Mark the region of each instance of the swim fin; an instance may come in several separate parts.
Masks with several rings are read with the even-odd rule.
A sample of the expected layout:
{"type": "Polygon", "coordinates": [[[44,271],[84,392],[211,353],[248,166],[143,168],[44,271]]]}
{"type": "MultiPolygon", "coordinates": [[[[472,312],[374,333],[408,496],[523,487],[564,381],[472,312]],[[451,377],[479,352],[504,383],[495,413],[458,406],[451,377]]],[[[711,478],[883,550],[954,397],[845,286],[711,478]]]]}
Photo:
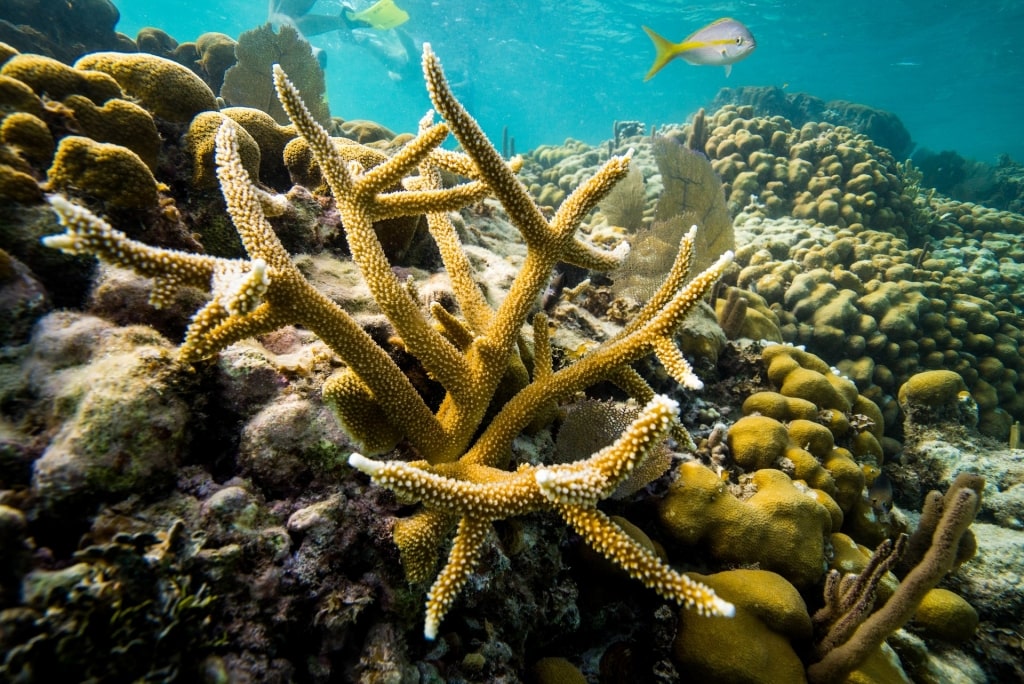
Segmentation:
{"type": "Polygon", "coordinates": [[[380,0],[365,10],[357,12],[345,12],[345,17],[351,21],[360,22],[374,29],[383,30],[394,28],[408,21],[410,15],[395,4],[394,0],[380,0]]]}

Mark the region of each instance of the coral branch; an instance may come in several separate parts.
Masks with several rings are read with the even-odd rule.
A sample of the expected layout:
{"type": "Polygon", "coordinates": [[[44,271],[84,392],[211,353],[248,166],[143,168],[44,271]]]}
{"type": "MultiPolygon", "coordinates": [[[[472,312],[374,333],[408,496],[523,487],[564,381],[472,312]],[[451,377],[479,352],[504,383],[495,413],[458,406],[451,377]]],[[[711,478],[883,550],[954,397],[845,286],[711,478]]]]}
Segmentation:
{"type": "MultiPolygon", "coordinates": [[[[945,505],[933,526],[922,518],[926,530],[931,526],[930,545],[884,605],[854,627],[849,620],[838,619],[821,642],[825,647],[821,659],[806,670],[811,683],[841,682],[892,634],[910,619],[927,591],[934,587],[955,566],[959,547],[980,506],[980,494],[984,480],[977,476],[957,477],[944,498],[945,505]]],[[[857,583],[856,600],[845,601],[843,606],[853,604],[845,613],[857,616],[864,615],[868,606],[867,598],[884,572],[897,559],[880,548],[879,560],[873,558],[868,570],[869,580],[857,583]]],[[[832,592],[825,600],[834,603],[841,599],[834,580],[828,584],[832,592]]],[[[838,615],[841,608],[837,605],[833,611],[838,615]]]]}
{"type": "MultiPolygon", "coordinates": [[[[493,521],[543,510],[554,510],[579,532],[592,547],[659,594],[706,615],[732,617],[734,608],[710,589],[671,569],[594,507],[612,493],[669,432],[679,404],[663,396],[656,396],[614,444],[583,461],[553,466],[524,466],[513,472],[461,461],[433,466],[425,462],[375,461],[353,453],[348,463],[371,477],[377,484],[388,487],[404,497],[423,502],[428,510],[457,515],[461,520],[449,558],[428,596],[425,635],[434,639],[438,625],[476,565],[480,547],[493,521]]],[[[418,539],[442,536],[448,517],[442,516],[434,521],[434,533],[421,528],[413,536],[418,539]]]]}

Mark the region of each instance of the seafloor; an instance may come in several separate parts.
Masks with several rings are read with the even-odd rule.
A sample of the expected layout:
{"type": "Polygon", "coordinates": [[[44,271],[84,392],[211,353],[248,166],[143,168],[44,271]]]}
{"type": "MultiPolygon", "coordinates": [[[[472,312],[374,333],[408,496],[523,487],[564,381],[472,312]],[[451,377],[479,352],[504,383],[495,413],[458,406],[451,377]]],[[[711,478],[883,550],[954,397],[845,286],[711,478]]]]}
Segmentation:
{"type": "Polygon", "coordinates": [[[906,682],[1024,682],[1024,452],[1020,448],[1024,379],[1024,169],[1008,157],[992,167],[944,151],[903,162],[911,137],[894,115],[861,105],[765,90],[724,91],[710,112],[650,132],[639,122],[619,121],[599,146],[570,140],[513,158],[513,140],[483,144],[432,75],[432,96],[467,154],[435,150],[413,120],[405,134],[313,110],[343,161],[335,168],[273,97],[271,62],[280,63],[307,104],[322,102],[323,75],[300,36],[264,29],[236,41],[216,33],[182,45],[156,29],[131,38],[113,32],[118,12],[107,0],[84,3],[31,2],[3,8],[0,35],[0,677],[5,681],[392,682],[906,682]],[[733,617],[702,616],[675,588],[682,572],[700,581],[735,608],[733,617]],[[434,640],[424,639],[424,603],[442,565],[457,577],[434,640]],[[392,167],[406,170],[363,199],[339,201],[341,176],[373,181],[392,167]],[[42,238],[102,224],[70,220],[61,196],[105,219],[116,233],[42,238]],[[653,421],[655,392],[680,402],[680,425],[653,421]],[[395,462],[393,477],[349,465],[352,452],[395,462]],[[452,428],[448,444],[425,437],[421,409],[452,428]],[[697,227],[689,281],[679,242],[692,224],[697,227]],[[414,208],[408,216],[374,220],[370,213],[400,203],[414,208]],[[232,153],[252,184],[224,174],[232,153]],[[306,287],[325,295],[319,318],[306,287]]]}

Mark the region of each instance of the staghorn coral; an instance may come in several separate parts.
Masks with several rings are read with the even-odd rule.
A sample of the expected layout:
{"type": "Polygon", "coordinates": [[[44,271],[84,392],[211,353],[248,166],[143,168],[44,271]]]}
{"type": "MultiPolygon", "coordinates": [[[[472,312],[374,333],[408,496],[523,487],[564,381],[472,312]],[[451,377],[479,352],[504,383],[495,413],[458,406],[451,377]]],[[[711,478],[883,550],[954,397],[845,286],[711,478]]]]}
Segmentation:
{"type": "MultiPolygon", "coordinates": [[[[215,138],[220,127],[229,117],[223,112],[203,112],[193,118],[184,137],[184,141],[192,162],[192,184],[197,190],[217,187],[215,157],[215,138]]],[[[244,126],[240,125],[236,135],[236,144],[242,165],[252,179],[258,181],[262,158],[262,151],[256,141],[244,126]]]]}
{"type": "Polygon", "coordinates": [[[678,410],[677,403],[659,395],[651,401],[615,444],[594,454],[590,459],[547,467],[524,466],[512,473],[497,468],[460,462],[431,469],[424,462],[374,461],[353,453],[349,463],[370,475],[374,481],[414,500],[422,500],[428,509],[460,516],[459,529],[445,568],[440,572],[428,595],[425,637],[433,640],[443,617],[478,564],[485,539],[493,521],[549,508],[555,511],[594,548],[661,595],[705,615],[732,617],[735,608],[699,582],[675,571],[595,507],[598,502],[612,495],[625,482],[633,468],[643,464],[670,428],[678,410]]]}
{"type": "Polygon", "coordinates": [[[182,285],[210,288],[213,298],[193,319],[178,355],[186,363],[215,354],[234,342],[295,323],[314,331],[347,365],[322,390],[346,427],[365,446],[384,451],[402,439],[425,460],[407,464],[354,457],[352,462],[397,489],[414,487],[388,473],[416,471],[419,485],[407,492],[424,499],[426,510],[399,523],[395,535],[410,577],[429,575],[439,547],[457,517],[463,517],[446,570],[439,577],[428,608],[428,629],[440,621],[468,574],[491,520],[543,507],[555,509],[603,553],[660,593],[707,613],[728,614],[731,607],[670,568],[597,511],[594,505],[617,488],[623,474],[672,426],[672,404],[655,399],[614,448],[585,461],[548,468],[501,471],[512,440],[549,406],[607,378],[647,403],[654,394],[629,364],[653,353],[680,384],[691,389],[702,386],[672,338],[730,262],[730,251],[688,282],[696,229],[684,236],[664,283],[619,334],[562,369],[553,369],[545,316],[533,317],[534,350],[531,377],[521,357],[522,335],[528,316],[558,261],[605,270],[619,263],[622,253],[600,251],[575,236],[581,221],[628,171],[630,156],[611,158],[594,177],[565,199],[551,220],[546,219],[514,174],[519,162],[506,163],[452,94],[436,55],[424,48],[424,69],[431,98],[446,123],[422,122],[420,133],[396,154],[370,169],[344,160],[279,66],[274,79],[281,103],[311,151],[337,203],[352,255],[375,301],[393,327],[402,345],[447,392],[438,409],[431,408],[388,354],[347,313],[313,288],[290,260],[265,218],[264,207],[279,209],[279,199],[255,188],[238,155],[236,123],[222,123],[215,137],[217,171],[227,206],[250,259],[230,260],[154,248],[131,240],[87,211],[57,196],[49,200],[68,232],[45,239],[47,245],[75,254],[92,254],[156,280],[152,302],[161,306],[182,285]],[[499,200],[524,239],[529,252],[506,297],[496,310],[484,299],[447,212],[479,201],[487,193],[499,200]],[[444,262],[461,318],[434,303],[432,324],[390,267],[374,228],[380,219],[424,214],[444,262]],[[484,515],[471,508],[496,477],[512,487],[506,509],[491,504],[484,515]],[[485,425],[485,417],[500,387],[519,391],[485,425]],[[440,188],[441,169],[471,179],[451,188],[440,188]],[[451,129],[466,154],[448,152],[438,148],[451,129]],[[451,491],[467,494],[465,499],[445,494],[451,491]]]}
{"type": "Polygon", "coordinates": [[[263,184],[277,188],[288,188],[291,184],[284,160],[284,149],[295,136],[294,130],[290,127],[283,127],[277,124],[270,115],[260,110],[243,107],[225,107],[220,113],[236,122],[250,134],[259,146],[260,154],[259,178],[263,184]]]}
{"type": "MultiPolygon", "coordinates": [[[[564,407],[555,447],[554,462],[570,462],[584,458],[613,442],[639,414],[639,407],[628,403],[610,402],[588,399],[584,399],[564,407]]],[[[639,465],[610,497],[614,499],[624,498],[638,491],[664,474],[672,464],[672,456],[667,447],[655,451],[639,465]]]]}

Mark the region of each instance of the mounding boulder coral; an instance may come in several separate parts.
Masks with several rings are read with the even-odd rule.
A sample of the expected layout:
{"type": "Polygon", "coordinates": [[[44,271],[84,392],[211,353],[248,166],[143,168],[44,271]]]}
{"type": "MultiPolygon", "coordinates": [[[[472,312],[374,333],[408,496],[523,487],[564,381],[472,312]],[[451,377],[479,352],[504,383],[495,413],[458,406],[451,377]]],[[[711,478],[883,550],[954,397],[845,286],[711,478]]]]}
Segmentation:
{"type": "Polygon", "coordinates": [[[910,133],[894,113],[865,105],[841,100],[825,101],[815,96],[800,92],[787,92],[777,86],[749,87],[722,88],[713,100],[711,108],[716,110],[727,105],[739,106],[750,105],[758,116],[765,117],[782,116],[798,128],[809,122],[824,122],[848,127],[890,150],[896,159],[906,159],[914,149],[910,133]]]}
{"type": "Polygon", "coordinates": [[[833,517],[828,508],[807,493],[805,486],[795,484],[784,472],[772,469],[757,470],[749,479],[749,485],[737,497],[710,468],[698,463],[683,463],[677,468],[676,479],[658,506],[661,524],[667,533],[681,543],[706,546],[714,557],[727,563],[752,564],[779,574],[795,585],[805,587],[818,582],[825,570],[825,539],[832,530],[833,517]]]}
{"type": "Polygon", "coordinates": [[[710,575],[699,575],[700,579],[736,605],[736,615],[732,620],[715,622],[709,630],[694,623],[687,611],[680,611],[680,627],[673,645],[674,660],[687,674],[710,682],[805,682],[804,666],[793,645],[810,639],[812,631],[811,620],[806,606],[798,591],[778,574],[764,570],[734,569],[710,575]],[[724,649],[721,644],[742,644],[742,648],[724,649]]]}
{"type": "Polygon", "coordinates": [[[962,377],[953,371],[945,370],[932,370],[913,375],[899,389],[898,398],[902,411],[910,418],[918,422],[945,418],[960,419],[963,415],[964,402],[973,403],[962,377]]]}
{"type": "Polygon", "coordinates": [[[994,234],[985,241],[960,234],[946,237],[927,250],[908,247],[907,243],[886,233],[844,229],[742,214],[737,221],[742,247],[738,248],[736,285],[761,295],[779,320],[782,338],[816,353],[853,379],[861,393],[882,408],[886,429],[898,430],[900,416],[898,389],[919,371],[944,370],[959,374],[978,409],[978,426],[985,434],[1006,439],[1012,420],[1024,418],[1023,362],[1019,352],[1024,332],[1013,312],[1021,303],[1015,284],[1020,278],[1014,255],[1024,253],[1024,242],[1009,234],[994,234]]]}
{"type": "Polygon", "coordinates": [[[139,53],[98,52],[86,55],[76,61],[75,68],[79,70],[105,73],[112,77],[126,93],[135,98],[149,111],[159,117],[172,122],[188,122],[198,113],[217,109],[216,98],[208,86],[191,71],[174,61],[154,55],[139,53]]]}
{"type": "Polygon", "coordinates": [[[75,194],[82,192],[113,207],[142,209],[156,207],[158,200],[157,182],[146,163],[136,154],[127,148],[117,145],[97,142],[84,136],[67,136],[61,140],[48,173],[48,187],[52,190],[75,194]]]}

